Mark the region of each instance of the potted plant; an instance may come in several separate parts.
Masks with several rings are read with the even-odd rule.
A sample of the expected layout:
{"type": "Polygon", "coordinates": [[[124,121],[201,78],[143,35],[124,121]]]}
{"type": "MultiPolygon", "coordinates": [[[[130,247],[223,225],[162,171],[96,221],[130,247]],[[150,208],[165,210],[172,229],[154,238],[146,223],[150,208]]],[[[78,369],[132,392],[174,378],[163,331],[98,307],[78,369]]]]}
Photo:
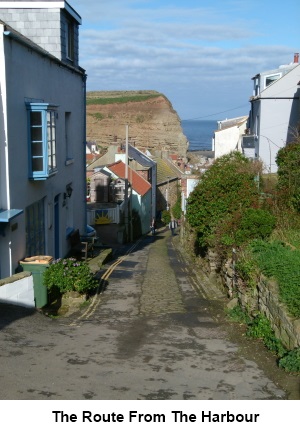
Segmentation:
{"type": "Polygon", "coordinates": [[[60,258],[51,262],[49,266],[43,274],[44,283],[50,293],[63,296],[66,299],[80,299],[81,302],[86,299],[89,292],[97,287],[97,281],[93,276],[86,261],[78,261],[74,258],[68,258],[62,259],[60,258]]]}

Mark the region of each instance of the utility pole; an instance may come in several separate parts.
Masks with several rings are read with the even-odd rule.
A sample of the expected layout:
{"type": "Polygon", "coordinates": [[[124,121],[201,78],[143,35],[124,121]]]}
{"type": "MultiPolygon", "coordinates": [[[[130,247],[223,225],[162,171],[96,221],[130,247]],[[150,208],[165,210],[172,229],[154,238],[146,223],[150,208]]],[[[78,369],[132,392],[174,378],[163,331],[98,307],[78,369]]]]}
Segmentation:
{"type": "Polygon", "coordinates": [[[128,125],[126,125],[126,133],[125,152],[125,197],[124,195],[125,206],[124,211],[125,209],[125,228],[126,242],[128,242],[129,236],[129,232],[128,213],[128,125]]]}
{"type": "MultiPolygon", "coordinates": [[[[129,223],[130,229],[130,241],[133,242],[133,224],[132,207],[132,198],[133,184],[132,171],[132,167],[130,170],[129,180],[130,178],[129,185],[130,183],[129,192],[130,192],[129,197],[129,206],[130,214],[129,212],[130,220],[130,225],[129,223]]],[[[129,164],[129,160],[128,158],[128,162],[129,164]]]]}
{"type": "Polygon", "coordinates": [[[169,184],[170,176],[167,176],[167,182],[166,197],[166,208],[168,212],[170,208],[169,201],[169,184]]]}

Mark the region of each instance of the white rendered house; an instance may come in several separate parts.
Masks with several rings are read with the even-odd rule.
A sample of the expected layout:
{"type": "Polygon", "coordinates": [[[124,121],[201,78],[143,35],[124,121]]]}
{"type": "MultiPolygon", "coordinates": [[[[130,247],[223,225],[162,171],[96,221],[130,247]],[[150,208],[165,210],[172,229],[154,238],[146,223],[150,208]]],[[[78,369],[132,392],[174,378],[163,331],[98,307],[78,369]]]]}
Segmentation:
{"type": "Polygon", "coordinates": [[[218,129],[214,133],[212,149],[214,152],[214,158],[216,159],[220,157],[233,151],[237,151],[242,152],[242,137],[245,132],[247,125],[248,116],[243,116],[236,118],[223,120],[218,122],[218,129]]]}
{"type": "MultiPolygon", "coordinates": [[[[130,191],[128,191],[129,198],[127,199],[132,210],[136,210],[139,215],[141,223],[141,233],[144,234],[149,232],[149,227],[151,223],[152,216],[151,207],[151,192],[152,188],[150,183],[128,166],[128,175],[126,179],[126,165],[120,160],[116,162],[104,167],[103,170],[109,173],[112,177],[114,179],[128,180],[128,188],[130,188],[130,191]]],[[[127,191],[124,188],[124,193],[127,191]]],[[[124,200],[124,195],[122,197],[124,200]]]]}
{"type": "Polygon", "coordinates": [[[54,2],[12,2],[0,2],[0,102],[1,106],[0,113],[0,279],[14,275],[20,261],[27,257],[38,255],[49,255],[56,258],[65,256],[70,248],[68,234],[74,227],[84,233],[86,227],[85,122],[85,93],[86,75],[84,70],[78,66],[78,27],[81,18],[64,2],[55,2],[56,9],[49,8],[54,2]],[[61,50],[50,53],[46,46],[38,45],[38,39],[33,40],[21,33],[22,28],[29,29],[33,27],[29,19],[35,14],[35,18],[44,18],[39,23],[40,31],[47,35],[47,29],[56,27],[59,33],[68,28],[68,38],[60,38],[61,50]],[[18,32],[11,24],[18,15],[18,32]],[[31,15],[27,9],[22,9],[22,3],[26,8],[31,7],[31,15]],[[4,18],[10,19],[10,23],[6,22],[4,18]],[[71,44],[70,36],[74,38],[71,44]]]}
{"type": "Polygon", "coordinates": [[[242,148],[245,153],[251,158],[255,158],[260,159],[263,163],[264,171],[268,173],[273,173],[277,171],[276,158],[278,150],[294,139],[295,133],[299,126],[300,115],[299,110],[300,82],[300,75],[299,54],[294,54],[294,63],[265,72],[260,73],[253,77],[254,87],[253,95],[250,99],[251,107],[247,132],[243,138],[242,148]]]}

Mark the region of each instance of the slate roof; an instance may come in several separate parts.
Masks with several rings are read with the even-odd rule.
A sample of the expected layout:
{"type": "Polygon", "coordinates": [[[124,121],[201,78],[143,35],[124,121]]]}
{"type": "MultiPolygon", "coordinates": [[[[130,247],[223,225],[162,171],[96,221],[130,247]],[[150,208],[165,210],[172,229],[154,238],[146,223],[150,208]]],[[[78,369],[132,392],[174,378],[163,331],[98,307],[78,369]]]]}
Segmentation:
{"type": "Polygon", "coordinates": [[[243,117],[234,118],[226,120],[220,121],[219,120],[219,124],[220,128],[216,130],[215,129],[215,133],[219,132],[232,127],[239,126],[243,124],[247,121],[248,117],[249,116],[241,116],[243,117]]]}
{"type": "Polygon", "coordinates": [[[153,159],[157,164],[157,185],[163,184],[176,179],[181,178],[183,172],[179,169],[171,162],[166,159],[163,159],[159,157],[152,157],[153,159]]]}
{"type": "MultiPolygon", "coordinates": [[[[132,186],[132,187],[139,195],[144,196],[151,188],[151,184],[142,177],[132,169],[128,166],[128,179],[132,186]]],[[[121,161],[119,161],[114,163],[107,166],[107,168],[117,176],[122,179],[125,179],[125,164],[121,161]]]]}

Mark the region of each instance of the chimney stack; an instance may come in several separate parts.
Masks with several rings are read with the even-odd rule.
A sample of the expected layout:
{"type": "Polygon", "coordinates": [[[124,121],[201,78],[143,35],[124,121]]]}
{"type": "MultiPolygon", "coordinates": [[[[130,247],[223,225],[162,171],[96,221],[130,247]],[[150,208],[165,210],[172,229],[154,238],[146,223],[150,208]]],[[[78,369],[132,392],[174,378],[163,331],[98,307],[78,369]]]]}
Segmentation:
{"type": "Polygon", "coordinates": [[[294,56],[294,63],[298,63],[299,61],[299,53],[295,53],[294,56]]]}

